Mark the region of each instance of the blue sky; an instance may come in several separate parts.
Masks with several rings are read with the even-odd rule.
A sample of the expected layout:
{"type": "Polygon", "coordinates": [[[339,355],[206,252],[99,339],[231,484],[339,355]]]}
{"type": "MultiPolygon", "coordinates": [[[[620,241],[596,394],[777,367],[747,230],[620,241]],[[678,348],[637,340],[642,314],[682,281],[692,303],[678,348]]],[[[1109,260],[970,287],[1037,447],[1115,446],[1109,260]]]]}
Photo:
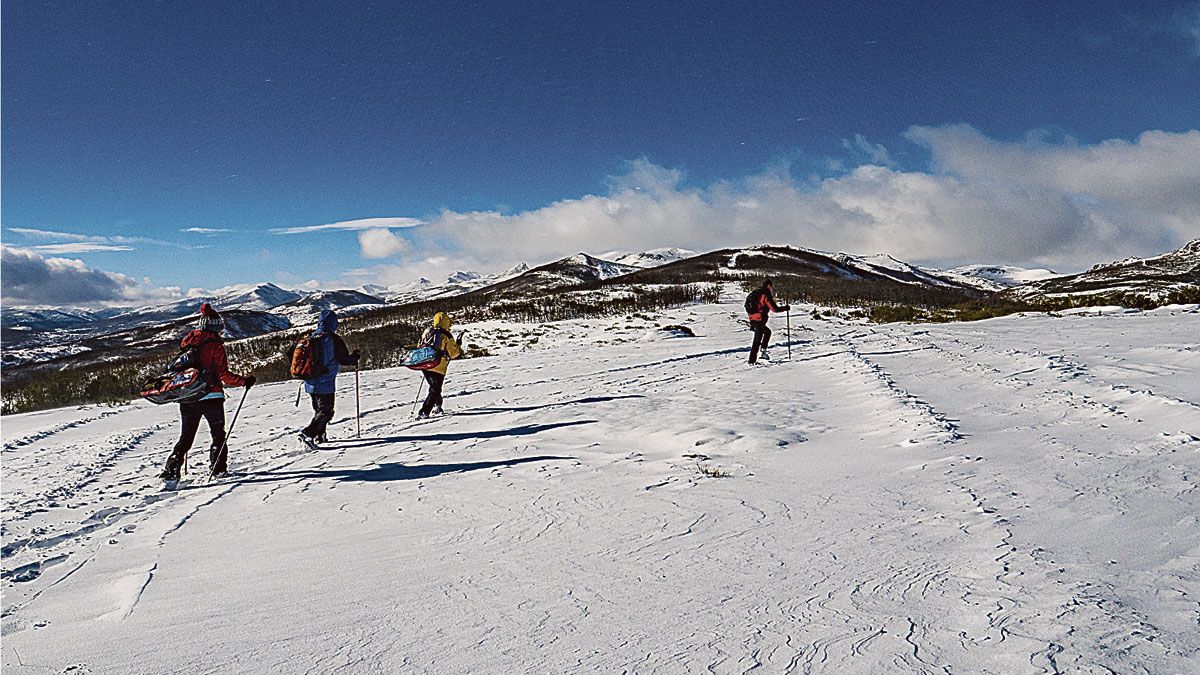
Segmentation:
{"type": "Polygon", "coordinates": [[[5,2],[3,9],[3,244],[37,256],[79,259],[88,270],[127,276],[124,295],[250,282],[393,283],[462,266],[490,269],[572,253],[681,244],[700,249],[765,240],[950,263],[1003,255],[1001,262],[1084,267],[1094,256],[1147,254],[1196,236],[1200,178],[1186,168],[1200,130],[1200,2],[489,3],[293,2],[97,2],[5,2]],[[280,230],[378,218],[404,219],[285,235],[280,230]],[[1151,204],[1130,196],[1165,178],[1170,187],[1151,204]],[[971,229],[970,222],[1005,222],[1021,221],[1018,231],[971,229]],[[981,169],[1018,156],[1003,177],[981,169]],[[1023,161],[1044,167],[1032,188],[1023,161]],[[595,214],[635,213],[620,223],[595,214]]]}

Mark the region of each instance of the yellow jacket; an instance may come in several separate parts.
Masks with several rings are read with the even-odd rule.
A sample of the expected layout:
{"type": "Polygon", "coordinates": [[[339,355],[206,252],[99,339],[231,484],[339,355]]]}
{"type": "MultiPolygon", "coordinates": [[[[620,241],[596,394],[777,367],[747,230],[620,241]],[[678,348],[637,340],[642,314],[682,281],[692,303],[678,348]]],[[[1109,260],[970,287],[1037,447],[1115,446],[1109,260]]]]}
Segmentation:
{"type": "Polygon", "coordinates": [[[460,347],[450,333],[452,321],[448,315],[439,311],[433,318],[433,328],[443,331],[441,348],[444,354],[440,363],[430,370],[446,376],[449,360],[461,358],[463,354],[460,347]]]}

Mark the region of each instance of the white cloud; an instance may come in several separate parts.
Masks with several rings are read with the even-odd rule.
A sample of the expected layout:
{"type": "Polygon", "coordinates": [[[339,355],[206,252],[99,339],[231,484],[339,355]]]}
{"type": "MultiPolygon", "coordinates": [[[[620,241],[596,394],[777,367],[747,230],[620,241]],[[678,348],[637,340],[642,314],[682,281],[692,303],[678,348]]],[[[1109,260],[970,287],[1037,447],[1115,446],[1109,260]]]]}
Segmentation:
{"type": "Polygon", "coordinates": [[[377,259],[384,258],[408,251],[410,247],[405,240],[386,229],[369,229],[359,233],[358,238],[362,256],[369,259],[377,259]]]}
{"type": "Polygon", "coordinates": [[[79,259],[47,258],[34,251],[1,245],[3,273],[0,281],[5,306],[28,304],[72,306],[126,304],[139,301],[174,299],[182,296],[180,289],[154,287],[149,279],[137,280],[122,274],[89,268],[79,259]]]}
{"type": "Polygon", "coordinates": [[[29,228],[5,228],[10,231],[36,239],[62,241],[77,241],[81,242],[94,240],[96,237],[74,233],[44,230],[29,228]]]}
{"type": "Polygon", "coordinates": [[[415,227],[421,225],[422,221],[417,219],[402,217],[386,217],[384,218],[372,218],[338,222],[326,224],[271,229],[270,232],[274,234],[304,234],[325,231],[356,231],[378,229],[394,229],[415,227]]]}
{"type": "Polygon", "coordinates": [[[190,228],[184,228],[180,230],[181,232],[211,235],[234,232],[234,230],[225,228],[188,227],[190,228]]]}
{"type": "Polygon", "coordinates": [[[40,245],[34,246],[29,248],[40,253],[53,254],[62,254],[96,252],[119,251],[132,251],[132,247],[124,245],[100,244],[84,242],[75,242],[71,243],[40,245]]]}
{"type": "Polygon", "coordinates": [[[32,240],[82,244],[86,243],[110,248],[86,248],[80,246],[73,249],[64,247],[57,251],[50,245],[37,246],[38,250],[43,250],[49,253],[77,253],[97,251],[133,250],[131,245],[140,243],[185,248],[189,248],[169,242],[151,238],[136,236],[132,237],[120,235],[88,235],[71,232],[15,227],[6,229],[10,232],[16,233],[32,240]],[[114,248],[119,246],[124,248],[114,248]]]}
{"type": "MultiPolygon", "coordinates": [[[[382,282],[395,283],[459,268],[494,271],[521,261],[536,263],[579,251],[636,250],[676,245],[700,251],[762,243],[778,243],[863,253],[885,252],[911,261],[935,263],[996,262],[1078,269],[1106,260],[1162,253],[1200,235],[1200,130],[1181,133],[1148,131],[1132,141],[1112,140],[1094,144],[1044,142],[1035,137],[1017,142],[996,142],[968,126],[912,127],[905,137],[928,150],[934,162],[929,171],[910,171],[869,163],[825,179],[798,179],[782,166],[737,181],[719,181],[705,187],[685,187],[682,173],[643,161],[633,162],[625,174],[611,179],[609,193],[568,199],[518,214],[446,211],[405,235],[412,248],[407,262],[355,271],[360,282],[373,269],[382,282]],[[448,258],[437,270],[430,262],[440,256],[448,258]]],[[[857,137],[853,144],[883,161],[886,150],[857,137]]]]}

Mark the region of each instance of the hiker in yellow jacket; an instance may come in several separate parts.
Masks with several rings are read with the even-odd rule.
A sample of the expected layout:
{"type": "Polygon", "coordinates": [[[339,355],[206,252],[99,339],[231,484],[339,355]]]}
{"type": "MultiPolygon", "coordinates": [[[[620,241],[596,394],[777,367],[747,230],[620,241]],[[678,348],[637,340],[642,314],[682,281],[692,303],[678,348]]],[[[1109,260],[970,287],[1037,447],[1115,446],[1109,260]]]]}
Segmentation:
{"type": "Polygon", "coordinates": [[[462,357],[461,348],[450,332],[452,321],[448,315],[440,311],[434,316],[432,324],[423,334],[421,343],[432,346],[442,357],[438,365],[423,372],[429,387],[429,393],[422,406],[418,415],[418,419],[428,418],[431,413],[442,414],[442,390],[450,360],[462,357]]]}

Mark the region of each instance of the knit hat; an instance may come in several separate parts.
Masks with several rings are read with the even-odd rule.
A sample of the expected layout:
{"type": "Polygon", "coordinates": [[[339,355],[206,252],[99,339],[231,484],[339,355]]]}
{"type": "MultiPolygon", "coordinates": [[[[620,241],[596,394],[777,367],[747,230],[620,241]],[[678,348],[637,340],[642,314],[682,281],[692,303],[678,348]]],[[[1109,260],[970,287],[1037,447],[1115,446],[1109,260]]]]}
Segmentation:
{"type": "Polygon", "coordinates": [[[210,332],[218,334],[222,332],[224,328],[224,321],[220,314],[207,303],[202,303],[200,310],[200,319],[197,326],[198,330],[210,332]]]}

